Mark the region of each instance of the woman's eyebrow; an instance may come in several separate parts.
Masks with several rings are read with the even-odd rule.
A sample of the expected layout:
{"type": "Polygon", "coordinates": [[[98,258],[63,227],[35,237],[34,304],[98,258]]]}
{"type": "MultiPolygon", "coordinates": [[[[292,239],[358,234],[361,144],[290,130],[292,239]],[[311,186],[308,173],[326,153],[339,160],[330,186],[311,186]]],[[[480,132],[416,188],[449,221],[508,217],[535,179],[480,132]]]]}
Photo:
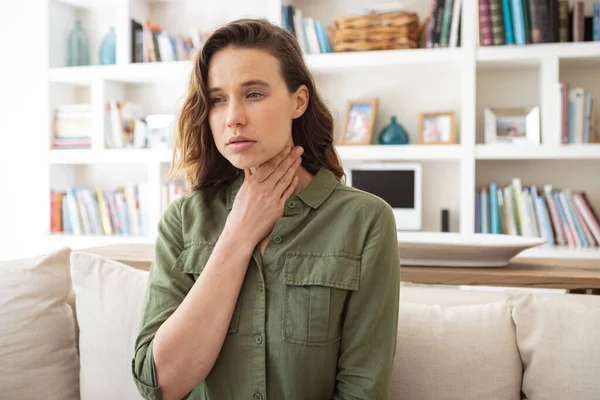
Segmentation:
{"type": "MultiPolygon", "coordinates": [[[[242,83],[241,85],[242,87],[257,86],[262,86],[268,88],[270,85],[265,81],[258,79],[252,79],[254,80],[249,80],[242,83]]],[[[209,89],[209,93],[212,93],[221,91],[222,89],[218,87],[213,87],[209,89]]]]}
{"type": "Polygon", "coordinates": [[[253,79],[255,80],[250,80],[243,83],[240,85],[244,87],[257,85],[260,86],[269,87],[269,84],[265,81],[258,79],[253,79]]]}

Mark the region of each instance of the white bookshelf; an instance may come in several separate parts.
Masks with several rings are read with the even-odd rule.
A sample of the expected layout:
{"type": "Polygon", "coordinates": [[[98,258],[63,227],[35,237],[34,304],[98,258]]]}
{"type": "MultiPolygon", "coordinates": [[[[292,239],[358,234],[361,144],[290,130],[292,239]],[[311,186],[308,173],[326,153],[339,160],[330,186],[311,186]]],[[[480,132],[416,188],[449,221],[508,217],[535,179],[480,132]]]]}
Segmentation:
{"type": "Polygon", "coordinates": [[[96,150],[61,150],[49,150],[48,157],[48,162],[52,165],[82,165],[105,164],[151,164],[170,163],[172,158],[172,151],[168,149],[118,149],[96,150]]]}
{"type": "Polygon", "coordinates": [[[600,144],[596,143],[592,144],[551,145],[539,146],[521,146],[515,149],[515,146],[499,144],[490,145],[480,144],[476,145],[475,150],[475,157],[479,160],[543,160],[600,160],[600,144]]]}
{"type": "MultiPolygon", "coordinates": [[[[548,184],[586,190],[596,209],[600,208],[600,145],[558,145],[556,124],[558,83],[565,79],[587,87],[600,99],[600,81],[595,70],[600,64],[600,43],[559,43],[519,46],[478,47],[477,0],[463,0],[461,48],[423,49],[305,55],[306,63],[314,74],[318,89],[334,113],[336,137],[341,129],[347,99],[378,96],[379,106],[372,144],[367,146],[336,146],[344,165],[366,162],[423,162],[423,230],[440,230],[439,216],[442,208],[450,209],[450,227],[453,232],[473,233],[475,223],[475,188],[493,180],[500,185],[509,183],[513,177],[521,177],[526,184],[548,184]],[[483,108],[489,106],[524,106],[534,104],[541,107],[542,144],[533,146],[485,145],[483,138],[483,108]],[[417,145],[419,112],[455,111],[457,119],[457,143],[453,145],[417,145]],[[411,145],[382,146],[377,143],[377,133],[388,123],[393,114],[409,133],[411,145]]],[[[52,242],[78,247],[127,242],[152,243],[162,208],[161,188],[171,160],[170,149],[110,150],[104,148],[102,107],[107,100],[117,98],[141,103],[147,113],[176,112],[183,98],[192,66],[190,61],[147,63],[130,63],[129,18],[149,19],[167,30],[185,33],[193,29],[210,30],[229,20],[243,16],[259,16],[280,24],[281,0],[236,1],[232,4],[207,3],[200,6],[189,0],[47,0],[47,11],[50,32],[47,83],[50,94],[48,108],[66,102],[91,102],[95,113],[92,150],[48,150],[47,161],[50,188],[74,185],[109,185],[136,179],[149,184],[151,234],[143,237],[120,237],[47,235],[52,242]],[[93,66],[65,67],[65,35],[76,17],[88,22],[93,66]],[[117,65],[97,66],[98,46],[109,25],[115,25],[117,32],[117,65]]],[[[333,17],[347,10],[364,6],[361,0],[330,0],[321,2],[292,0],[305,13],[329,25],[333,17]]],[[[523,255],[534,256],[600,258],[600,250],[535,249],[523,255]]],[[[423,19],[429,14],[430,0],[415,0],[408,5],[423,19]]],[[[50,129],[40,135],[49,142],[50,129]]],[[[46,209],[49,200],[41,199],[46,209]]],[[[49,214],[43,226],[49,226],[49,214]]]]}
{"type": "Polygon", "coordinates": [[[596,67],[600,65],[600,42],[580,42],[576,43],[547,43],[516,46],[488,46],[477,48],[477,62],[479,67],[487,68],[498,67],[517,67],[555,63],[561,61],[568,65],[576,65],[580,67],[596,67]]]}

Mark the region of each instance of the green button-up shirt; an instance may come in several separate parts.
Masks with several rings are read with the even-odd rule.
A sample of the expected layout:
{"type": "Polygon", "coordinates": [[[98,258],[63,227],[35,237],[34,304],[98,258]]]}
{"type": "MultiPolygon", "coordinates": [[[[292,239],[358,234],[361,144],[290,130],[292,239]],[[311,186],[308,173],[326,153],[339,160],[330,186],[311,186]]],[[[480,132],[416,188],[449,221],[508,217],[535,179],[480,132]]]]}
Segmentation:
{"type": "MultiPolygon", "coordinates": [[[[380,198],[340,183],[329,170],[321,168],[307,187],[287,201],[284,214],[277,222],[262,256],[257,244],[249,264],[225,341],[214,366],[204,381],[187,395],[187,399],[208,400],[246,399],[255,400],[387,399],[395,354],[399,305],[400,269],[395,220],[391,207],[380,198]]],[[[154,336],[161,324],[175,311],[202,272],[221,233],[243,179],[242,175],[226,188],[198,190],[171,203],[161,219],[139,333],[132,362],[133,377],[140,392],[145,399],[161,399],[161,389],[157,383],[152,348],[154,336]]]]}

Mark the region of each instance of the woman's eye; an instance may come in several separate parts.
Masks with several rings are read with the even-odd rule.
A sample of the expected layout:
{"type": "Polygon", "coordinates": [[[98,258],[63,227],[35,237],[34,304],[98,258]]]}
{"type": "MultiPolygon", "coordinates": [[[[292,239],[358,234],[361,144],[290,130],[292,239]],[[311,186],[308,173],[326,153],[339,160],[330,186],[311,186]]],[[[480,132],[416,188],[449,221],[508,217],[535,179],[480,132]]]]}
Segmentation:
{"type": "Polygon", "coordinates": [[[257,98],[262,97],[262,94],[257,92],[250,92],[248,95],[249,98],[257,98]]]}
{"type": "Polygon", "coordinates": [[[215,104],[220,102],[224,99],[220,98],[212,98],[210,101],[211,104],[215,104]]]}

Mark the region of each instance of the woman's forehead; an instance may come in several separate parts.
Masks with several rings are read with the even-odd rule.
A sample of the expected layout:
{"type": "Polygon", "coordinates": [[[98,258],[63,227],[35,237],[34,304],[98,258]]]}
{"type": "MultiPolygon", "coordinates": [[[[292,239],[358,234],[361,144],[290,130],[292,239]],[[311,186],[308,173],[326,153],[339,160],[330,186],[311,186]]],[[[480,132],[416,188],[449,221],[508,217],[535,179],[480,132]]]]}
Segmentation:
{"type": "Polygon", "coordinates": [[[281,79],[279,72],[279,67],[277,59],[265,51],[254,49],[239,49],[227,48],[214,54],[209,64],[208,79],[209,87],[220,87],[225,85],[234,86],[241,86],[250,81],[265,82],[271,86],[277,84],[281,79]]]}

